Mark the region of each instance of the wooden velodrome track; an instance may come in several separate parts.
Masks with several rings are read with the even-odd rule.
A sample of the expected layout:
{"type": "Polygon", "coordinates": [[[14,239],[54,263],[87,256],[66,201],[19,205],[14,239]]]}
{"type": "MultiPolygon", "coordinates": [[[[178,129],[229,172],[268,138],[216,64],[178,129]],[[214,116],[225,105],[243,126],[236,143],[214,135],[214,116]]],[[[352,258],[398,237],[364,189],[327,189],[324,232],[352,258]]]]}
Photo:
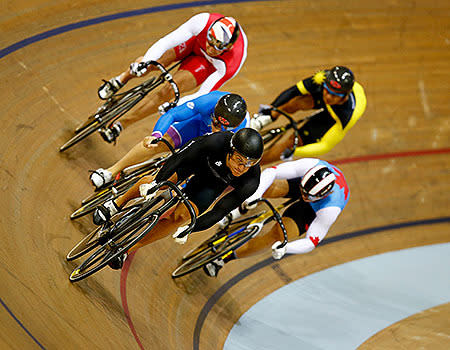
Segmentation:
{"type": "MultiPolygon", "coordinates": [[[[230,329],[243,313],[260,299],[289,282],[334,265],[375,254],[411,247],[450,241],[449,216],[449,145],[450,37],[449,2],[444,0],[392,1],[267,1],[226,3],[207,5],[177,1],[66,1],[31,0],[3,2],[1,8],[0,64],[1,98],[0,183],[2,198],[0,203],[1,319],[0,349],[81,349],[94,348],[129,349],[221,349],[230,329]],[[213,11],[235,16],[245,29],[249,40],[248,58],[242,70],[224,89],[240,93],[246,98],[251,112],[255,112],[260,103],[270,103],[279,92],[318,70],[340,64],[350,66],[367,93],[368,106],[365,114],[340,144],[323,158],[329,160],[339,160],[352,192],[351,201],[326,238],[357,232],[370,233],[320,246],[312,253],[267,264],[270,254],[229,264],[215,280],[197,272],[175,281],[169,277],[182,253],[206,237],[208,232],[192,236],[186,246],[178,246],[168,237],[138,252],[121,273],[107,269],[77,284],[70,284],[68,276],[74,265],[65,261],[66,252],[93,227],[89,217],[70,222],[69,216],[81,199],[91,191],[87,170],[111,164],[152,129],[155,118],[126,129],[115,148],[94,135],[63,154],[57,152],[78,122],[94,111],[99,104],[96,93],[100,80],[118,73],[153,42],[194,14],[203,11],[213,11]],[[109,21],[100,20],[64,27],[68,25],[119,13],[123,16],[109,21]],[[150,7],[154,9],[131,17],[122,13],[150,7]],[[260,268],[251,273],[246,270],[259,264],[260,268]],[[161,5],[186,4],[178,7],[161,5]]],[[[448,303],[408,318],[376,334],[363,345],[363,349],[418,348],[448,348],[450,309],[448,303]]]]}

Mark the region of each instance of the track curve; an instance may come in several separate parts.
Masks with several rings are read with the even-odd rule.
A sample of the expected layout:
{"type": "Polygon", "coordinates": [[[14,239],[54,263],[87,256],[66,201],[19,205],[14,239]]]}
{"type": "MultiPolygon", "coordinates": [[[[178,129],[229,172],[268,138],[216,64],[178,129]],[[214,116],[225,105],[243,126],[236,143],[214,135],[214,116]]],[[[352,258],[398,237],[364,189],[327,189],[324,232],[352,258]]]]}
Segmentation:
{"type": "MultiPolygon", "coordinates": [[[[373,4],[332,2],[320,4],[303,1],[241,1],[212,5],[208,2],[156,1],[151,5],[165,11],[151,11],[146,1],[135,1],[132,8],[120,1],[33,1],[26,3],[9,3],[2,10],[0,48],[0,79],[2,83],[2,137],[0,141],[1,229],[1,297],[3,333],[0,342],[4,348],[84,348],[91,347],[165,349],[221,349],[233,324],[241,315],[260,299],[291,281],[335,265],[363,257],[404,248],[450,241],[448,195],[449,107],[447,102],[450,78],[447,67],[449,60],[447,2],[408,1],[397,4],[384,0],[373,4]],[[266,256],[230,263],[217,279],[209,279],[200,272],[174,281],[170,275],[182,253],[207,236],[208,232],[191,237],[187,247],[176,246],[168,237],[137,252],[121,273],[105,270],[79,284],[71,284],[67,277],[74,265],[65,261],[66,252],[92,227],[89,217],[71,222],[68,217],[90,189],[86,170],[111,164],[152,129],[155,119],[143,122],[125,131],[116,147],[105,144],[96,134],[63,154],[57,151],[75,126],[98,106],[96,90],[100,80],[116,73],[144,51],[150,44],[196,12],[217,11],[237,17],[250,38],[249,54],[243,69],[224,89],[241,93],[246,98],[251,112],[257,111],[259,103],[269,103],[280,91],[316,70],[343,62],[351,67],[366,90],[369,104],[365,115],[338,146],[326,156],[326,160],[340,160],[352,192],[350,204],[327,238],[334,241],[309,254],[271,263],[266,256]],[[341,235],[371,230],[375,233],[342,240],[341,235]],[[31,40],[41,33],[57,33],[38,40],[31,40]],[[74,23],[89,23],[93,25],[67,27],[74,23]],[[116,16],[122,13],[137,14],[133,16],[116,16]]],[[[366,349],[389,343],[390,331],[377,333],[361,347],[366,349]]],[[[410,319],[391,327],[402,329],[405,345],[414,334],[410,319]]],[[[424,313],[426,319],[449,319],[448,307],[442,305],[437,312],[424,313]]],[[[435,334],[437,344],[444,344],[435,334]]]]}

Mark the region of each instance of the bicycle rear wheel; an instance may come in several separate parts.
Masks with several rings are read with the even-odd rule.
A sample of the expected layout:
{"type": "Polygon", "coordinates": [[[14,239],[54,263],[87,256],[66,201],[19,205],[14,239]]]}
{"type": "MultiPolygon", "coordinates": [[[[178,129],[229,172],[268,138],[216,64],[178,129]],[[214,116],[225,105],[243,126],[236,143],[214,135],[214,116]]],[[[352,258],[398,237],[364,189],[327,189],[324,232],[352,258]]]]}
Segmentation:
{"type": "Polygon", "coordinates": [[[81,264],[72,272],[69,278],[71,282],[79,281],[89,276],[105,267],[111,260],[117,257],[125,252],[139,241],[150,232],[158,221],[159,215],[151,213],[141,219],[139,225],[135,229],[129,230],[125,233],[119,232],[111,239],[100,247],[94,252],[81,264]]]}
{"type": "Polygon", "coordinates": [[[234,232],[223,237],[219,237],[216,241],[209,245],[207,249],[205,249],[190,259],[184,262],[172,272],[172,277],[175,278],[181,277],[202,267],[208,263],[216,259],[224,256],[231,251],[239,247],[250,239],[255,234],[258,229],[255,225],[249,228],[245,228],[240,231],[234,232]]]}
{"type": "Polygon", "coordinates": [[[70,215],[70,219],[76,219],[83,216],[88,214],[94,211],[96,207],[104,203],[109,200],[113,199],[123,194],[137,182],[140,178],[133,178],[114,189],[116,190],[114,192],[112,188],[107,189],[92,196],[79,208],[70,215]]]}

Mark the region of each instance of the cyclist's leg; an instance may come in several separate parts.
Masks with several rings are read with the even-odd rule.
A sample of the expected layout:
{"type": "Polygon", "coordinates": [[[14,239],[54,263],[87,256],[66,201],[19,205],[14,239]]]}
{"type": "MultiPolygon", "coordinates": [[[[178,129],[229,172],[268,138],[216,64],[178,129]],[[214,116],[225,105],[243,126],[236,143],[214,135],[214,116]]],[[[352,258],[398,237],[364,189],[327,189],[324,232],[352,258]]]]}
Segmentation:
{"type": "MultiPolygon", "coordinates": [[[[189,220],[190,216],[189,212],[186,206],[179,201],[174,211],[171,212],[169,216],[165,217],[164,219],[160,219],[151,232],[129,250],[129,253],[133,252],[142,247],[156,241],[169,235],[175,232],[179,227],[183,225],[189,220]]],[[[198,211],[194,203],[191,202],[195,211],[198,212],[198,211]]]]}
{"type": "MultiPolygon", "coordinates": [[[[245,244],[241,247],[235,252],[236,258],[243,258],[256,255],[263,252],[266,252],[268,247],[271,247],[274,242],[279,241],[283,242],[284,238],[283,233],[279,225],[276,222],[273,227],[265,234],[261,234],[251,239],[245,244]]],[[[298,228],[294,220],[288,217],[283,217],[282,220],[288,234],[289,240],[292,237],[297,237],[299,233],[298,228]]]]}
{"type": "MultiPolygon", "coordinates": [[[[114,176],[127,167],[143,162],[147,160],[156,156],[157,154],[168,151],[167,147],[164,143],[160,142],[156,144],[149,148],[143,146],[143,140],[137,144],[122,158],[117,162],[107,169],[107,171],[110,171],[114,176]]],[[[166,134],[163,138],[168,141],[173,147],[176,147],[176,143],[174,141],[171,136],[166,134]]]]}
{"type": "MultiPolygon", "coordinates": [[[[194,176],[189,180],[184,189],[184,193],[188,197],[191,204],[192,204],[197,215],[201,215],[219,196],[223,189],[216,186],[205,186],[205,179],[200,176],[194,176]]],[[[133,248],[133,250],[155,241],[175,232],[179,227],[185,224],[190,218],[189,212],[186,206],[182,203],[178,203],[176,209],[168,216],[160,220],[153,230],[151,234],[147,236],[133,248]]]]}
{"type": "MultiPolygon", "coordinates": [[[[160,153],[168,150],[166,145],[160,142],[153,147],[149,148],[144,147],[143,142],[136,145],[120,160],[108,169],[114,176],[126,167],[139,163],[151,158],[160,153]]],[[[189,120],[182,122],[177,122],[170,126],[164,137],[175,149],[179,149],[190,140],[196,137],[201,136],[200,131],[200,120],[189,120]]]]}
{"type": "Polygon", "coordinates": [[[264,152],[261,162],[262,165],[267,164],[281,160],[279,159],[284,150],[293,146],[294,142],[294,134],[293,130],[288,130],[268,151],[264,152]]]}

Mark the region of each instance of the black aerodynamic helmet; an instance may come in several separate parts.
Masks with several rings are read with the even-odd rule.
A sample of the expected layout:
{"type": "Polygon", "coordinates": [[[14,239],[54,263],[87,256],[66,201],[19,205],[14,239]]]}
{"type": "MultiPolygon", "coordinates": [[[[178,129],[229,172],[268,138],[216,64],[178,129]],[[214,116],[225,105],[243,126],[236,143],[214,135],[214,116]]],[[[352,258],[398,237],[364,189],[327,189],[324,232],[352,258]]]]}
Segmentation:
{"type": "Polygon", "coordinates": [[[262,138],[258,131],[251,128],[243,128],[238,131],[232,136],[231,143],[231,147],[232,151],[236,151],[240,154],[245,157],[249,160],[255,160],[259,161],[261,158],[264,150],[264,146],[262,138]]]}
{"type": "Polygon", "coordinates": [[[218,100],[214,109],[214,118],[221,124],[226,127],[235,127],[239,125],[244,119],[247,113],[247,106],[245,101],[242,97],[238,95],[233,93],[228,94],[224,95],[218,100]]]}
{"type": "Polygon", "coordinates": [[[342,66],[335,66],[330,70],[326,72],[325,77],[324,85],[327,90],[331,93],[339,94],[344,95],[348,94],[352,89],[355,81],[354,76],[351,70],[346,67],[342,66]]]}

